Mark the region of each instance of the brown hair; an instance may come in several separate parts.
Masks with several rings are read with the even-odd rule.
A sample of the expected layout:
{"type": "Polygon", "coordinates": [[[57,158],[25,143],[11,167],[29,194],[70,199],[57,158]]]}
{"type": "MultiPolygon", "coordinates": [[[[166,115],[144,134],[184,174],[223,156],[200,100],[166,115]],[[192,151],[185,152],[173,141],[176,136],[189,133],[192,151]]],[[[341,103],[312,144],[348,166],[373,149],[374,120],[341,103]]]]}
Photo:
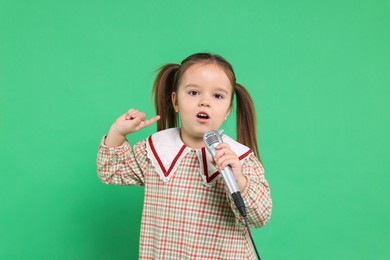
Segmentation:
{"type": "MultiPolygon", "coordinates": [[[[236,113],[236,117],[237,141],[247,146],[253,150],[259,159],[261,158],[258,149],[256,130],[256,117],[253,102],[247,90],[241,85],[236,83],[236,79],[232,65],[219,55],[206,53],[196,53],[183,60],[180,65],[178,64],[167,64],[161,67],[154,82],[153,91],[156,114],[160,115],[161,119],[157,123],[157,132],[169,128],[178,127],[178,116],[175,112],[171,97],[172,92],[176,92],[181,78],[186,70],[192,65],[200,63],[214,63],[223,69],[230,81],[235,93],[237,106],[236,113]]],[[[233,104],[233,96],[231,102],[233,104]]]]}

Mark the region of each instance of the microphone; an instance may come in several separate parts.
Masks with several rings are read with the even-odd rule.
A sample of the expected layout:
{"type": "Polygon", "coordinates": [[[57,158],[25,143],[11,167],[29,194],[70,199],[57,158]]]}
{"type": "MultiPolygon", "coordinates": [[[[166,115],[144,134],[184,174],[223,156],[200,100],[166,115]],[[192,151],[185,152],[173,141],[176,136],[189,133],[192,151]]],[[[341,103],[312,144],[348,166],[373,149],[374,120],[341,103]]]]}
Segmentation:
{"type": "MultiPolygon", "coordinates": [[[[230,167],[228,166],[223,169],[219,169],[224,181],[230,192],[235,204],[241,214],[245,219],[246,215],[245,204],[243,200],[232,171],[230,167]]],[[[206,147],[208,151],[214,158],[217,152],[216,146],[223,142],[221,135],[220,135],[223,131],[214,130],[208,132],[204,134],[203,139],[206,147]]]]}

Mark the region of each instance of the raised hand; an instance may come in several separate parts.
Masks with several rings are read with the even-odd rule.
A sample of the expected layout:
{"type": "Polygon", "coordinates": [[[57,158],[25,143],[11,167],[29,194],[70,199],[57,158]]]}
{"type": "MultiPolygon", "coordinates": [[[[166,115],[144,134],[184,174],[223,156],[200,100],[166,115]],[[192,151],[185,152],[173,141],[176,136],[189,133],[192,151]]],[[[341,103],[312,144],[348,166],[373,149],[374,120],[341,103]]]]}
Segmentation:
{"type": "Polygon", "coordinates": [[[126,139],[126,135],[140,130],[151,125],[161,118],[159,115],[153,117],[145,121],[146,116],[145,113],[139,111],[134,109],[130,109],[129,111],[118,118],[112,126],[106,138],[105,144],[112,147],[117,146],[123,143],[126,139]]]}
{"type": "Polygon", "coordinates": [[[118,118],[114,124],[117,128],[120,134],[125,135],[141,130],[141,129],[149,126],[154,123],[161,118],[159,117],[161,116],[156,116],[147,120],[145,120],[146,116],[145,113],[139,111],[134,109],[130,109],[127,113],[118,118]]]}

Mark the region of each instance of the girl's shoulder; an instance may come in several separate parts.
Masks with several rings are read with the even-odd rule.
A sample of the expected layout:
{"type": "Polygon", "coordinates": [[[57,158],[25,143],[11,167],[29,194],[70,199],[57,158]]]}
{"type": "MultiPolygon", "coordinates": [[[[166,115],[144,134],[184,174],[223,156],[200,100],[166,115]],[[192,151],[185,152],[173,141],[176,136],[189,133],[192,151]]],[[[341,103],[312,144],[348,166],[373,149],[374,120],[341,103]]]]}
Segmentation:
{"type": "Polygon", "coordinates": [[[151,139],[152,139],[157,142],[160,141],[165,141],[169,140],[170,142],[174,141],[176,145],[177,144],[180,145],[180,146],[184,144],[181,139],[180,136],[180,128],[169,128],[157,132],[149,136],[146,140],[151,139]]]}
{"type": "Polygon", "coordinates": [[[223,142],[229,144],[230,148],[238,155],[240,160],[242,160],[248,157],[254,153],[250,148],[238,142],[232,138],[227,135],[223,134],[222,136],[223,142]]]}
{"type": "Polygon", "coordinates": [[[179,146],[183,145],[185,143],[181,142],[180,136],[180,132],[179,128],[170,128],[168,129],[162,130],[152,134],[145,138],[140,140],[133,145],[135,146],[139,146],[144,147],[148,144],[155,144],[162,143],[162,142],[166,143],[167,141],[172,144],[179,144],[179,146]],[[174,140],[176,142],[171,142],[174,140]]]}

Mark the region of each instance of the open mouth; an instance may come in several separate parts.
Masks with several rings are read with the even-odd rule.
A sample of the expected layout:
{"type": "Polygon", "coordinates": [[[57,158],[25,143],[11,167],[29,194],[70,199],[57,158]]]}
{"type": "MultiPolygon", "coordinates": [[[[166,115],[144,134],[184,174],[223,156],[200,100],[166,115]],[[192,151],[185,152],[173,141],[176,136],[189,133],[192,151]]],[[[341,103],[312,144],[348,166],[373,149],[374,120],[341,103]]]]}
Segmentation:
{"type": "Polygon", "coordinates": [[[203,112],[201,112],[197,114],[197,118],[202,119],[209,119],[209,115],[203,112]]]}

